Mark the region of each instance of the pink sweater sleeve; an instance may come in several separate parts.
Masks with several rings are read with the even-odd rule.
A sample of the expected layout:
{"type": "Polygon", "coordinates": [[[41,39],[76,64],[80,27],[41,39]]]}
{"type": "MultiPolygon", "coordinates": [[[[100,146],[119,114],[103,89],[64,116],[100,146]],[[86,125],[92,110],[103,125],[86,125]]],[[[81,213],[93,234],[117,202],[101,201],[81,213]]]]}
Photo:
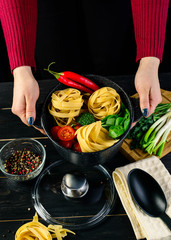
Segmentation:
{"type": "Polygon", "coordinates": [[[15,68],[19,66],[31,66],[36,68],[35,59],[34,57],[35,53],[36,34],[37,22],[37,0],[0,0],[0,18],[3,30],[6,43],[9,60],[11,71],[15,68]]]}
{"type": "Polygon", "coordinates": [[[133,18],[134,26],[135,37],[137,48],[137,54],[136,59],[137,61],[144,57],[150,56],[154,56],[158,58],[162,61],[163,52],[165,39],[166,24],[169,4],[169,0],[131,0],[133,18]]]}

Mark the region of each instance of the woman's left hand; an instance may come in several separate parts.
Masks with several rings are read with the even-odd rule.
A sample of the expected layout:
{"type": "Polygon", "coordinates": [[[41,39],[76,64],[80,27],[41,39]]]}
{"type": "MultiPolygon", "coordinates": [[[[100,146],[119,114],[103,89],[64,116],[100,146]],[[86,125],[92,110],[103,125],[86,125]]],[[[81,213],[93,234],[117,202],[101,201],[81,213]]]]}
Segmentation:
{"type": "Polygon", "coordinates": [[[135,87],[139,95],[140,101],[140,107],[142,112],[145,117],[150,116],[154,111],[156,107],[162,100],[160,87],[158,75],[158,70],[160,62],[159,58],[153,57],[145,57],[140,60],[140,63],[137,72],[135,76],[135,87]]]}

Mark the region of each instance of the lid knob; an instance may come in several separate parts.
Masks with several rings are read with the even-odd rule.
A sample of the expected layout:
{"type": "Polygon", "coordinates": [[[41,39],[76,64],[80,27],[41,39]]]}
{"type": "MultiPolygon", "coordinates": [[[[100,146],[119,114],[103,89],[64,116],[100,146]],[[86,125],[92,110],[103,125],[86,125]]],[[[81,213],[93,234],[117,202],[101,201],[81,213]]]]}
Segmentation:
{"type": "Polygon", "coordinates": [[[80,174],[76,173],[72,174],[68,173],[69,174],[65,174],[62,180],[61,187],[61,189],[64,195],[70,198],[80,198],[84,196],[87,192],[89,188],[89,185],[85,177],[80,174]]]}

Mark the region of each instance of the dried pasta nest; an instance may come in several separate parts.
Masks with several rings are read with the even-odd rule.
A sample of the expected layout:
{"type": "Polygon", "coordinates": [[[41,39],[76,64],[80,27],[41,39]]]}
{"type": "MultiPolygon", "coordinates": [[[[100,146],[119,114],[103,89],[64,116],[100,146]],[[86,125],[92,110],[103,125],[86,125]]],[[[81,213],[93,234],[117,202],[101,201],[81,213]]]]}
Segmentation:
{"type": "Polygon", "coordinates": [[[50,113],[54,118],[58,126],[62,126],[69,125],[74,119],[74,118],[80,114],[80,111],[84,101],[83,101],[81,93],[79,90],[72,88],[67,88],[67,89],[55,91],[56,92],[52,93],[51,100],[51,102],[48,107],[50,113]]]}
{"type": "Polygon", "coordinates": [[[117,114],[120,111],[121,103],[120,95],[117,93],[115,89],[108,87],[104,87],[95,91],[90,97],[88,101],[88,110],[93,114],[95,118],[101,120],[105,117],[109,115],[117,114]]]}
{"type": "Polygon", "coordinates": [[[67,236],[67,233],[71,233],[75,235],[75,233],[67,229],[65,229],[61,226],[63,225],[48,225],[48,227],[39,222],[37,213],[35,213],[35,216],[34,216],[32,221],[24,224],[18,229],[15,235],[15,240],[50,240],[54,239],[61,240],[66,236],[67,236]]]}
{"type": "Polygon", "coordinates": [[[115,140],[108,135],[108,131],[101,126],[101,121],[97,121],[93,123],[82,127],[80,128],[76,131],[77,139],[81,148],[82,152],[94,152],[98,151],[103,150],[113,145],[120,140],[116,139],[118,140],[115,140]]]}

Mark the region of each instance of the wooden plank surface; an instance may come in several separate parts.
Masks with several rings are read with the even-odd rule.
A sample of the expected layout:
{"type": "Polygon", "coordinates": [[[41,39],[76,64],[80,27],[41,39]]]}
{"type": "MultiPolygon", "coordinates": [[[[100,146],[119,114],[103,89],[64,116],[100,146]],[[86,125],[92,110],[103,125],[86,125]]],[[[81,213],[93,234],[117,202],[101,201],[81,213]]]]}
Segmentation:
{"type": "MultiPolygon", "coordinates": [[[[37,179],[33,179],[32,181],[24,183],[19,183],[13,182],[3,175],[0,170],[0,240],[13,240],[15,232],[21,225],[31,220],[35,212],[31,193],[37,179]]],[[[20,119],[11,113],[12,93],[12,89],[13,83],[6,83],[0,84],[0,148],[5,144],[12,139],[22,137],[31,137],[36,139],[39,141],[45,146],[47,155],[45,168],[54,162],[61,158],[59,154],[51,143],[49,139],[41,134],[36,130],[21,123],[20,119]]],[[[67,240],[94,240],[101,239],[114,240],[112,239],[121,240],[136,240],[131,224],[118,196],[117,198],[116,205],[102,223],[89,229],[83,230],[76,230],[76,235],[68,234],[68,236],[63,239],[67,240]]],[[[127,93],[130,96],[135,93],[134,82],[134,76],[114,76],[109,78],[122,87],[127,93]]],[[[117,167],[128,165],[129,161],[122,153],[118,152],[111,162],[106,163],[104,167],[111,172],[117,167]]],[[[56,80],[43,80],[39,82],[40,90],[40,96],[38,102],[41,106],[48,92],[56,85],[56,80]]],[[[170,91],[171,91],[171,74],[163,74],[160,79],[161,87],[170,91]]],[[[161,161],[171,174],[171,153],[163,157],[161,161]]],[[[78,217],[83,218],[87,218],[87,215],[83,216],[78,213],[78,217]]],[[[41,222],[46,225],[46,222],[40,219],[41,222]]],[[[78,211],[77,204],[74,210],[78,211]]]]}
{"type": "MultiPolygon", "coordinates": [[[[133,140],[129,139],[125,139],[121,147],[121,153],[132,162],[137,161],[150,156],[148,153],[140,149],[135,149],[131,150],[130,147],[131,141],[133,140]]],[[[162,103],[167,103],[171,102],[171,91],[168,91],[161,89],[162,99],[162,103]]],[[[167,139],[169,141],[167,142],[166,142],[161,158],[170,152],[171,152],[171,131],[167,139]]],[[[138,98],[138,94],[136,94],[131,97],[133,97],[138,98]]]]}
{"type": "MultiPolygon", "coordinates": [[[[32,191],[35,185],[37,178],[24,183],[14,182],[9,179],[0,172],[0,240],[13,240],[16,230],[25,223],[32,220],[32,218],[35,213],[32,197],[32,191]]],[[[46,161],[44,169],[52,163],[62,159],[48,138],[32,127],[28,127],[21,122],[20,119],[11,112],[12,94],[12,83],[5,83],[0,86],[0,148],[12,139],[23,137],[30,137],[36,139],[42,143],[46,150],[46,161]]],[[[105,221],[98,225],[86,230],[75,230],[76,235],[69,234],[64,238],[67,240],[87,240],[106,239],[110,240],[114,239],[124,240],[128,238],[132,240],[136,239],[130,222],[121,203],[119,198],[117,196],[116,204],[110,213],[106,216],[105,221]]],[[[43,80],[39,82],[41,94],[37,104],[42,104],[47,94],[56,84],[56,80],[45,81],[43,80]]],[[[130,163],[127,159],[123,157],[121,153],[118,153],[113,162],[108,167],[110,171],[113,171],[115,167],[116,167],[130,163]]],[[[80,220],[89,218],[88,214],[82,215],[77,204],[75,206],[75,212],[78,212],[77,216],[80,220]]],[[[64,211],[65,211],[68,217],[71,209],[69,204],[64,211]]],[[[126,81],[130,81],[128,77],[124,79],[123,84],[124,86],[126,81]]],[[[40,218],[40,221],[47,226],[46,222],[40,218]]],[[[75,216],[71,217],[74,221],[75,216]]],[[[60,207],[59,212],[62,210],[60,207]]],[[[133,86],[133,80],[131,86],[133,86]]]]}

